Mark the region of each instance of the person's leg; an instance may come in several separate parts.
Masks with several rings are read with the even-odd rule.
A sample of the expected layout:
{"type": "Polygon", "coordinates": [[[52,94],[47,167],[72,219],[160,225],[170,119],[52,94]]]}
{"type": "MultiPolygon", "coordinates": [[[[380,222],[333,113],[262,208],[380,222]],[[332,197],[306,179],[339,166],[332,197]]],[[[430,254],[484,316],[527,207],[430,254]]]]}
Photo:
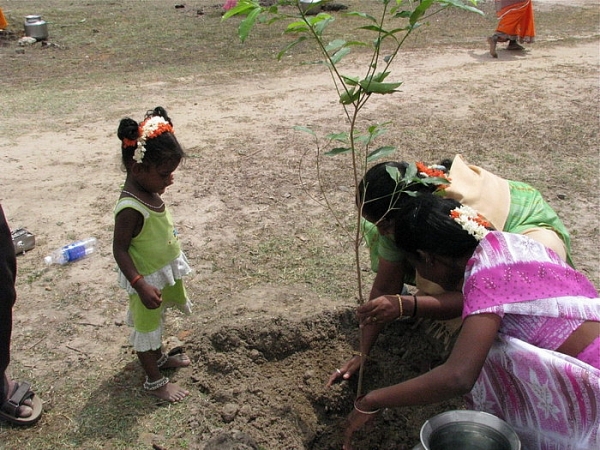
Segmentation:
{"type": "MultiPolygon", "coordinates": [[[[10,360],[10,352],[12,328],[12,309],[16,300],[16,292],[15,285],[17,268],[15,251],[11,232],[0,204],[0,407],[17,391],[19,384],[14,382],[8,377],[7,370],[10,360]]],[[[20,418],[28,418],[32,416],[33,412],[33,404],[30,397],[21,403],[14,414],[20,418]]]]}
{"type": "Polygon", "coordinates": [[[505,48],[508,50],[513,50],[520,51],[524,50],[524,47],[519,44],[518,43],[516,39],[510,39],[509,42],[508,46],[505,48]]]}
{"type": "Polygon", "coordinates": [[[0,391],[0,399],[3,403],[6,399],[6,395],[9,390],[8,380],[5,375],[10,361],[10,348],[12,328],[12,309],[16,299],[15,281],[16,279],[16,260],[14,246],[11,233],[1,206],[0,207],[0,383],[2,383],[2,388],[0,391]]]}
{"type": "Polygon", "coordinates": [[[161,349],[160,349],[143,352],[137,352],[138,358],[146,374],[147,379],[144,386],[148,393],[162,400],[173,402],[179,401],[186,397],[190,392],[173,383],[169,382],[169,380],[161,374],[158,362],[162,355],[161,349]]]}

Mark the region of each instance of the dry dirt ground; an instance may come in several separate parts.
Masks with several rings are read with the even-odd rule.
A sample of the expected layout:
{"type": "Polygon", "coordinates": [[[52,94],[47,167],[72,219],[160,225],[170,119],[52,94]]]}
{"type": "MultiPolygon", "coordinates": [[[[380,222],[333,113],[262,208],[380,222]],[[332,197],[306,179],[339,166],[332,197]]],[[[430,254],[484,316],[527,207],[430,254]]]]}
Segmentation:
{"type": "MultiPolygon", "coordinates": [[[[31,380],[44,403],[45,413],[39,425],[24,431],[0,424],[0,449],[151,449],[154,444],[166,449],[340,449],[340,423],[352,408],[353,382],[325,389],[326,377],[350,355],[357,342],[351,244],[346,234],[353,224],[352,182],[346,158],[324,161],[325,183],[340,222],[313,198],[319,197],[312,159],[314,145],[307,135],[292,130],[293,125],[313,126],[321,135],[341,128],[341,111],[323,67],[293,65],[279,77],[267,80],[253,73],[225,86],[204,83],[202,74],[173,80],[132,80],[136,94],[111,104],[85,103],[86,91],[103,89],[93,85],[70,92],[81,106],[61,121],[35,114],[3,116],[0,138],[1,201],[12,229],[24,227],[36,235],[37,247],[18,257],[18,300],[15,307],[11,371],[15,378],[31,380]],[[142,392],[143,374],[128,343],[128,330],[124,323],[126,296],[116,286],[115,264],[111,254],[112,210],[124,178],[118,160],[117,120],[128,115],[136,118],[155,105],[165,106],[173,118],[178,136],[190,156],[176,174],[175,184],[163,195],[177,222],[183,247],[196,271],[186,282],[196,308],[192,316],[168,315],[165,345],[184,344],[194,364],[170,375],[192,393],[181,405],[160,405],[142,392]],[[43,257],[55,248],[85,236],[97,236],[100,245],[91,257],[66,266],[44,266],[43,257]]],[[[501,50],[499,60],[490,59],[483,38],[469,49],[444,47],[403,53],[393,69],[404,82],[401,94],[380,99],[365,111],[366,120],[392,121],[388,138],[399,148],[395,158],[433,162],[457,153],[505,177],[527,181],[539,188],[573,233],[574,261],[598,286],[598,105],[599,33],[566,39],[549,36],[540,28],[537,42],[520,55],[501,50]]],[[[367,390],[412,377],[427,369],[444,347],[423,325],[409,321],[391,325],[380,339],[367,368],[367,390]]],[[[420,425],[436,413],[463,406],[459,398],[439,405],[385,411],[372,429],[360,434],[356,442],[360,449],[409,449],[417,444],[420,425]]],[[[366,284],[371,279],[364,262],[366,284]]]]}

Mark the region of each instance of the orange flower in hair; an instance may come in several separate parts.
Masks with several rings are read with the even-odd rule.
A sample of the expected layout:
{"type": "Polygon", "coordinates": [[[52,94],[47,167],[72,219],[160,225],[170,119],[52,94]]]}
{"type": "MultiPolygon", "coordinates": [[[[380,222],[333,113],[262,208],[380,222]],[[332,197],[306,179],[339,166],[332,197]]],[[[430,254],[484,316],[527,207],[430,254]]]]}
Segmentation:
{"type": "MultiPolygon", "coordinates": [[[[450,181],[449,177],[448,177],[446,172],[435,167],[430,166],[426,166],[423,162],[416,162],[417,172],[424,177],[439,178],[450,181]]],[[[435,190],[442,190],[446,188],[449,184],[439,184],[435,190]]]]}
{"type": "Polygon", "coordinates": [[[166,132],[174,133],[173,126],[161,116],[152,116],[143,121],[139,126],[139,136],[136,142],[125,138],[122,142],[126,144],[130,143],[134,145],[137,141],[137,147],[132,158],[138,163],[142,163],[146,150],[145,145],[148,139],[156,138],[166,132]]]}

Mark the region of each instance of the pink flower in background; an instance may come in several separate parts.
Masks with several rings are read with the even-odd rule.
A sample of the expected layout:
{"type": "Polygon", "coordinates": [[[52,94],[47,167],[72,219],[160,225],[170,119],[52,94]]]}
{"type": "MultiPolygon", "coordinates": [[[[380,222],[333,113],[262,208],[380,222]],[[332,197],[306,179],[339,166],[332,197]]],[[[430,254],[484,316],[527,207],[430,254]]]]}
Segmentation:
{"type": "Polygon", "coordinates": [[[237,1],[239,0],[226,0],[226,1],[223,6],[223,9],[226,10],[226,11],[231,9],[237,5],[237,1]]]}

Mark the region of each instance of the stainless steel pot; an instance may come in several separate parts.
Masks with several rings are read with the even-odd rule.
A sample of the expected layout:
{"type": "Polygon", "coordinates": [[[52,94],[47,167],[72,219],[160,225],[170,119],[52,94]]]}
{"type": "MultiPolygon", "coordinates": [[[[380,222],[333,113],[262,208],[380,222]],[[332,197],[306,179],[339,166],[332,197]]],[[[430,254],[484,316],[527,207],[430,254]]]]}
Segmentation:
{"type": "Polygon", "coordinates": [[[439,414],[426,421],[420,431],[420,444],[412,449],[415,450],[521,450],[521,444],[518,436],[509,424],[494,415],[485,412],[464,410],[455,410],[439,414]]]}
{"type": "Polygon", "coordinates": [[[24,29],[25,27],[25,36],[32,37],[39,41],[40,40],[46,40],[48,37],[48,29],[47,24],[43,19],[42,21],[41,15],[29,15],[25,17],[24,29]]]}

